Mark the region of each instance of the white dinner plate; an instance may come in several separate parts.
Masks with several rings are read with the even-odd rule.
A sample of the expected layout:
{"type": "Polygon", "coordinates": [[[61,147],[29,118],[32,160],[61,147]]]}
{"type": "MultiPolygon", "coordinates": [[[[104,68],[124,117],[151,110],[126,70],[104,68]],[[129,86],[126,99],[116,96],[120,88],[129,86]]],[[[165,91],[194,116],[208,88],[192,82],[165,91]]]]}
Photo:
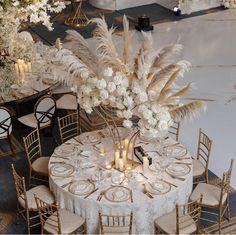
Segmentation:
{"type": "Polygon", "coordinates": [[[95,185],[91,182],[86,180],[81,180],[74,182],[72,184],[71,183],[68,189],[70,192],[76,195],[82,196],[87,195],[93,191],[95,189],[95,185]]]}
{"type": "Polygon", "coordinates": [[[183,164],[179,164],[173,163],[169,165],[166,169],[167,173],[168,173],[174,176],[182,176],[186,175],[190,172],[191,168],[187,165],[183,164]]]}
{"type": "Polygon", "coordinates": [[[96,144],[100,142],[101,138],[101,137],[98,133],[94,133],[92,132],[90,133],[84,133],[79,136],[79,138],[82,142],[84,144],[88,144],[86,143],[92,144],[96,144]]]}
{"type": "Polygon", "coordinates": [[[57,155],[63,155],[61,156],[70,155],[78,152],[78,148],[73,144],[72,144],[66,143],[68,144],[64,144],[56,148],[55,147],[54,153],[57,155]]]}
{"type": "Polygon", "coordinates": [[[66,164],[64,164],[59,163],[54,165],[50,168],[50,173],[52,176],[61,177],[69,177],[72,173],[73,175],[74,169],[74,167],[72,165],[68,164],[64,163],[66,164]]]}
{"type": "Polygon", "coordinates": [[[183,146],[179,145],[172,145],[165,147],[165,151],[170,157],[177,158],[175,157],[180,158],[186,157],[185,156],[187,153],[187,151],[183,146]]]}
{"type": "Polygon", "coordinates": [[[104,196],[108,201],[115,202],[124,202],[130,199],[131,195],[131,193],[130,189],[127,188],[122,186],[114,186],[116,187],[112,187],[106,190],[104,196]]]}
{"type": "Polygon", "coordinates": [[[171,187],[170,185],[160,180],[153,182],[149,182],[145,184],[146,189],[149,193],[153,194],[160,195],[164,194],[170,191],[171,187]]]}

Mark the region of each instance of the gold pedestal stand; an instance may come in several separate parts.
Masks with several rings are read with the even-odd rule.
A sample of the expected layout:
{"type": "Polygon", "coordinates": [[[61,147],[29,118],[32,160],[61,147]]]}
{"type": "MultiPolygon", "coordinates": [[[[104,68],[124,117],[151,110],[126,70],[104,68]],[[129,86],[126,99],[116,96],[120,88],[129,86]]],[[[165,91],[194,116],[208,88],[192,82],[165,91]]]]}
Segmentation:
{"type": "Polygon", "coordinates": [[[69,26],[77,27],[81,27],[86,26],[88,25],[88,21],[89,21],[87,17],[83,11],[82,10],[82,0],[71,0],[72,10],[70,16],[65,20],[65,24],[69,26]]]}
{"type": "Polygon", "coordinates": [[[125,169],[122,171],[119,169],[115,168],[115,163],[114,160],[111,164],[112,168],[113,168],[121,172],[126,172],[132,170],[133,170],[139,166],[141,165],[141,163],[134,161],[130,159],[127,160],[127,166],[128,164],[129,168],[125,167],[127,168],[123,168],[125,169]]]}

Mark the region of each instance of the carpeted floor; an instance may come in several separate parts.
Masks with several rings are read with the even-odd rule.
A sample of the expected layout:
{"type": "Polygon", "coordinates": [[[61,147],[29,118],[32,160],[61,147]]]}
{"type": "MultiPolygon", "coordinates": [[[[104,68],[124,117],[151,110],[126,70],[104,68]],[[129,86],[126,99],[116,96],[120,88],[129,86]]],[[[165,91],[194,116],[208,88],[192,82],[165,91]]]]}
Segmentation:
{"type": "MultiPolygon", "coordinates": [[[[152,25],[161,23],[165,22],[181,20],[187,18],[224,10],[224,8],[222,7],[197,12],[187,15],[182,15],[178,16],[174,15],[173,11],[166,8],[157,4],[151,4],[143,6],[114,11],[111,11],[99,9],[92,6],[86,1],[83,4],[83,10],[86,14],[89,19],[103,15],[108,23],[109,27],[113,26],[117,28],[118,30],[122,30],[122,15],[126,14],[130,22],[130,29],[134,28],[137,23],[138,17],[146,15],[150,18],[150,22],[152,25]]],[[[86,38],[90,38],[95,27],[95,24],[90,24],[85,27],[76,28],[72,27],[69,27],[64,24],[65,19],[67,18],[70,12],[70,4],[63,12],[58,14],[53,17],[54,26],[54,30],[50,32],[42,25],[35,26],[30,28],[29,30],[34,36],[34,38],[37,38],[48,44],[53,44],[58,37],[62,39],[65,37],[67,29],[72,29],[76,30],[80,33],[86,38]]]]}

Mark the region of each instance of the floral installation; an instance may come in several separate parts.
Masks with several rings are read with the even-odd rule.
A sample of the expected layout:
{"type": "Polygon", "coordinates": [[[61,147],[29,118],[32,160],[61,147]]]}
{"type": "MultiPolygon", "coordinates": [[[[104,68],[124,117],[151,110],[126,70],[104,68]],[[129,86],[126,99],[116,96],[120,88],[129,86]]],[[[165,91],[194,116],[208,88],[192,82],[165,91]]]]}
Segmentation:
{"type": "Polygon", "coordinates": [[[227,8],[231,8],[235,9],[236,7],[236,1],[234,0],[222,0],[223,2],[224,7],[227,8]]]}
{"type": "Polygon", "coordinates": [[[63,44],[63,48],[59,50],[55,53],[55,58],[52,65],[57,74],[57,79],[67,84],[77,95],[79,104],[87,113],[91,113],[99,107],[104,110],[107,106],[115,111],[116,116],[123,120],[123,126],[127,128],[131,128],[133,124],[131,120],[134,115],[139,118],[138,124],[141,134],[150,137],[158,137],[159,133],[163,131],[167,131],[173,120],[179,121],[184,118],[193,116],[199,108],[205,108],[205,103],[202,101],[196,101],[186,104],[180,103],[180,97],[184,96],[191,88],[191,83],[177,90],[173,87],[178,78],[182,77],[185,71],[189,71],[190,63],[185,60],[174,62],[171,57],[182,50],[182,46],[178,44],[170,45],[155,52],[152,47],[153,41],[151,34],[147,33],[143,33],[143,42],[133,60],[130,55],[130,47],[132,43],[127,19],[124,15],[123,22],[124,27],[123,40],[124,47],[123,52],[123,58],[119,57],[112,39],[115,28],[108,29],[104,18],[95,18],[90,21],[97,24],[93,39],[97,42],[97,51],[93,51],[86,40],[78,33],[72,30],[67,31],[66,43],[63,44]],[[64,67],[64,71],[60,70],[64,67]]]}

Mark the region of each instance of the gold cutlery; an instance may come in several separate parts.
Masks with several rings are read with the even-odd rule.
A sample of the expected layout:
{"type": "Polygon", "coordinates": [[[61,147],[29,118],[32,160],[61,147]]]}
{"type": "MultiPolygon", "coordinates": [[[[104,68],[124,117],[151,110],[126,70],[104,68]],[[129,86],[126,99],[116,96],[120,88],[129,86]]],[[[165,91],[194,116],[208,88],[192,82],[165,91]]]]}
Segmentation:
{"type": "Polygon", "coordinates": [[[69,158],[56,155],[55,158],[59,158],[67,160],[69,160],[69,158]]]}
{"type": "Polygon", "coordinates": [[[83,198],[85,199],[89,197],[89,196],[98,190],[98,188],[95,189],[87,195],[83,198]]]}
{"type": "Polygon", "coordinates": [[[170,182],[163,179],[158,179],[172,186],[177,188],[178,186],[170,182]]]}
{"type": "Polygon", "coordinates": [[[185,181],[185,178],[177,177],[179,176],[174,176],[170,174],[167,172],[166,172],[171,178],[176,179],[183,181],[185,181]]]}
{"type": "Polygon", "coordinates": [[[105,138],[105,135],[100,131],[97,133],[103,138],[105,138]]]}
{"type": "Polygon", "coordinates": [[[180,162],[172,162],[175,164],[179,164],[188,165],[192,165],[192,163],[180,162]]]}
{"type": "Polygon", "coordinates": [[[149,197],[149,198],[153,199],[154,198],[147,190],[145,184],[142,186],[144,186],[143,193],[149,197]]]}
{"type": "Polygon", "coordinates": [[[101,191],[97,199],[97,201],[101,201],[102,198],[105,193],[104,189],[103,191],[101,191]]]}
{"type": "Polygon", "coordinates": [[[67,183],[62,185],[61,188],[64,188],[71,184],[73,181],[71,179],[71,181],[67,183]]]}
{"type": "Polygon", "coordinates": [[[64,161],[51,161],[50,164],[56,164],[58,163],[63,164],[67,162],[64,161]]]}
{"type": "Polygon", "coordinates": [[[131,203],[133,203],[133,193],[131,189],[130,192],[131,203]]]}
{"type": "Polygon", "coordinates": [[[146,179],[148,179],[148,177],[146,176],[141,172],[138,173],[140,174],[146,179]]]}
{"type": "Polygon", "coordinates": [[[73,139],[80,144],[83,145],[83,143],[82,142],[78,140],[74,137],[73,139]]]}

